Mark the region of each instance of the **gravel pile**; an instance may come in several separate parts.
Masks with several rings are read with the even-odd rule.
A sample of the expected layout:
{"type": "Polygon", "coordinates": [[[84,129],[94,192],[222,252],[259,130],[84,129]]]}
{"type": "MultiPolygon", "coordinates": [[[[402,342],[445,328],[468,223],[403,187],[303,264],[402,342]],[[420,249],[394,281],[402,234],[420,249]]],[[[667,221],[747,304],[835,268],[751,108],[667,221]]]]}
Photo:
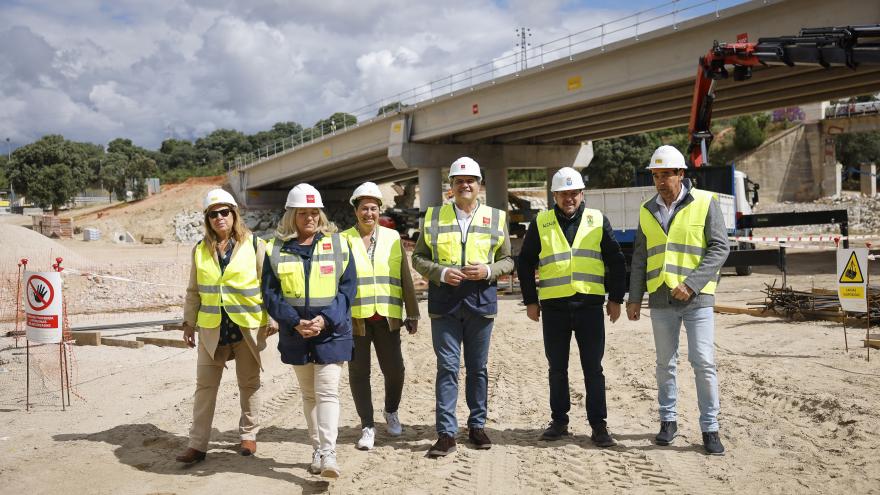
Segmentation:
{"type": "MultiPolygon", "coordinates": [[[[842,209],[846,209],[848,213],[849,230],[851,234],[875,234],[880,233],[880,198],[872,198],[859,195],[845,195],[838,198],[825,197],[808,203],[785,202],[781,203],[759,204],[755,209],[755,213],[784,213],[842,209]]],[[[769,235],[782,232],[794,234],[833,233],[839,233],[839,227],[835,224],[824,224],[820,225],[807,225],[776,228],[756,229],[755,235],[769,235]]]]}
{"type": "MultiPolygon", "coordinates": [[[[193,243],[202,239],[204,232],[204,214],[199,211],[183,211],[172,218],[171,223],[174,233],[174,239],[179,242],[186,243],[193,243]]],[[[283,212],[272,210],[249,210],[243,213],[243,219],[248,228],[262,238],[267,238],[274,231],[283,212]]]]}

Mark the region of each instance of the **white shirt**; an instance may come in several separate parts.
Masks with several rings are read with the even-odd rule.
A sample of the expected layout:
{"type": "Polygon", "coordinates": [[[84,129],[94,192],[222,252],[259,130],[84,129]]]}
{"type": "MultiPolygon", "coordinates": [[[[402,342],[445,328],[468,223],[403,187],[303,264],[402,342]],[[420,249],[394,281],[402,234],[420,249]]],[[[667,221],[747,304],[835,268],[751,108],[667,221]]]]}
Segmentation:
{"type": "MultiPolygon", "coordinates": [[[[453,201],[452,206],[455,213],[457,222],[460,228],[462,242],[463,246],[467,240],[468,231],[474,215],[480,206],[479,201],[470,214],[460,209],[453,201]]],[[[441,272],[441,281],[445,284],[445,276],[448,268],[444,268],[441,272]]],[[[491,275],[491,270],[487,265],[487,281],[491,275]]],[[[468,260],[462,260],[466,262],[468,260]]]]}
{"type": "Polygon", "coordinates": [[[671,205],[667,207],[665,202],[659,194],[656,196],[656,202],[659,207],[659,209],[654,215],[661,224],[663,228],[663,230],[668,232],[668,225],[670,221],[672,213],[675,209],[684,199],[687,192],[687,189],[682,185],[680,192],[676,200],[673,201],[671,205]]]}

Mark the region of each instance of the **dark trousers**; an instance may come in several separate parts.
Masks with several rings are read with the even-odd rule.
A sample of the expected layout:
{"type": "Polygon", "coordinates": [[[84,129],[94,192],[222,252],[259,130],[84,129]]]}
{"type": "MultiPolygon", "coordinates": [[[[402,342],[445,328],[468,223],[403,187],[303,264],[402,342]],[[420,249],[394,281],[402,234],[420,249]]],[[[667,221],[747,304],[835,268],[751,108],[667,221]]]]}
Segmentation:
{"type": "Polygon", "coordinates": [[[375,345],[378,363],[384,377],[385,389],[385,412],[391,413],[397,411],[400,403],[404,384],[405,368],[401,349],[400,330],[390,330],[386,319],[376,321],[365,320],[365,336],[354,336],[354,358],[349,364],[349,381],[354,403],[363,427],[374,427],[374,414],[370,382],[371,368],[371,344],[375,345]]]}
{"type": "Polygon", "coordinates": [[[542,311],[543,332],[545,352],[549,366],[550,403],[553,422],[567,425],[569,421],[570,400],[568,375],[571,335],[573,331],[578,347],[586,387],[588,420],[591,425],[604,424],[607,416],[605,382],[601,363],[604,353],[605,340],[603,307],[598,305],[591,305],[571,310],[564,310],[551,309],[542,311]]]}

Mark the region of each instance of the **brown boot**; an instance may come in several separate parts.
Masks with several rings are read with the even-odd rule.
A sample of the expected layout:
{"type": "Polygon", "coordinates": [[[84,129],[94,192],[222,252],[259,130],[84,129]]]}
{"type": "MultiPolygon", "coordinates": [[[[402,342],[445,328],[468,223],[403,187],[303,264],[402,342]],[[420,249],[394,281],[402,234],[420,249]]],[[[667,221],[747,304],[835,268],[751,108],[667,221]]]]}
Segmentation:
{"type": "Polygon", "coordinates": [[[240,446],[240,454],[243,456],[249,456],[257,452],[257,445],[255,441],[251,440],[242,440],[240,446]]]}
{"type": "Polygon", "coordinates": [[[176,461],[183,463],[190,464],[204,460],[206,456],[206,452],[199,451],[193,448],[188,448],[183,454],[176,456],[176,461]]]}

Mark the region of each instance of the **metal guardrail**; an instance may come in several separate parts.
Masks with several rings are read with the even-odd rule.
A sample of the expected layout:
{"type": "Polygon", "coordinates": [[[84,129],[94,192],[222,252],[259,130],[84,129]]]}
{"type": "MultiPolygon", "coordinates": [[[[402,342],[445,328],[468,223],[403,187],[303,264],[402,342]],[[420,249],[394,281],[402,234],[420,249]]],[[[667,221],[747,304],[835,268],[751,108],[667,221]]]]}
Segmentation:
{"type": "Polygon", "coordinates": [[[628,38],[639,40],[644,34],[666,28],[677,30],[679,23],[702,15],[714,13],[719,18],[721,9],[747,2],[747,0],[671,0],[650,8],[526,49],[526,57],[519,51],[444,77],[382,99],[364,106],[346,115],[342,122],[328,122],[318,127],[305,128],[298,133],[261,147],[257,151],[236,157],[231,165],[241,171],[277,154],[293,150],[297,148],[372,122],[376,119],[396,114],[408,107],[416,107],[444,96],[452,96],[461,91],[472,91],[477,86],[485,83],[494,84],[498,79],[519,73],[531,67],[543,68],[544,64],[563,59],[574,60],[577,54],[598,48],[604,51],[606,45],[628,38]],[[355,123],[349,123],[350,116],[354,117],[355,123]]]}

